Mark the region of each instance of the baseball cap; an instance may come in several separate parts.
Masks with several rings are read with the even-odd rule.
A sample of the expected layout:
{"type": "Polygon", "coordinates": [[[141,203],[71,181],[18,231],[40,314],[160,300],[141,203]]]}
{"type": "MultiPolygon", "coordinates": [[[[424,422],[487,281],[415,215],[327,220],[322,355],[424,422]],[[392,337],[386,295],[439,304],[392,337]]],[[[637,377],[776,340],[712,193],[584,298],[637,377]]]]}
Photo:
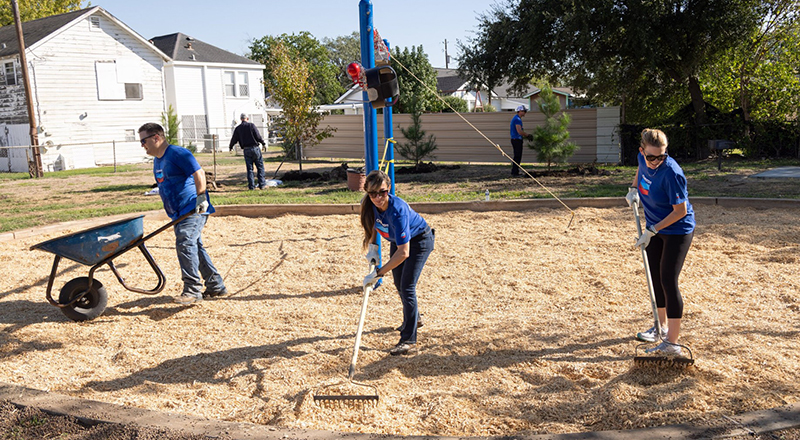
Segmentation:
{"type": "Polygon", "coordinates": [[[517,107],[515,111],[517,112],[522,111],[523,111],[527,112],[528,110],[525,105],[521,105],[517,107]]]}
{"type": "Polygon", "coordinates": [[[247,119],[247,115],[244,113],[243,112],[240,116],[241,121],[242,120],[247,119]]]}

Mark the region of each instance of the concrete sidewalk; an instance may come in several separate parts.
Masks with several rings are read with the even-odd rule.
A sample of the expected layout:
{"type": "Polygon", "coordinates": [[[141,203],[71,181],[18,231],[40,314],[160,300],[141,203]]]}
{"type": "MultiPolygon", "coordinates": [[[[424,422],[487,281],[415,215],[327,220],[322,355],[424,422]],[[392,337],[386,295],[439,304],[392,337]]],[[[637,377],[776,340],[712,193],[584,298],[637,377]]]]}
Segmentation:
{"type": "Polygon", "coordinates": [[[800,179],[800,167],[794,166],[788,166],[786,167],[780,167],[758,173],[751,176],[749,178],[764,179],[800,179]]]}

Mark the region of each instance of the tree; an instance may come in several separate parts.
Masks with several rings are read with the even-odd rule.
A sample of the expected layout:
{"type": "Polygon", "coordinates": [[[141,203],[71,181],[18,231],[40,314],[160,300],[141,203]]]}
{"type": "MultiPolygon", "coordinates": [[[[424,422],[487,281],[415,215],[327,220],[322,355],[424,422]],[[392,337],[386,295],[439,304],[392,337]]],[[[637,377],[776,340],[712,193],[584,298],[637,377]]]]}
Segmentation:
{"type": "MultiPolygon", "coordinates": [[[[338,68],[332,63],[328,49],[324,46],[309,33],[304,31],[296,35],[283,34],[278,37],[267,36],[252,41],[249,48],[250,52],[250,58],[267,66],[264,72],[264,83],[268,94],[274,94],[274,89],[277,85],[277,76],[281,74],[270,67],[275,56],[275,47],[279,44],[283,45],[293,58],[305,61],[309,67],[308,78],[312,84],[315,91],[312,105],[332,104],[345,90],[337,78],[338,68]]],[[[294,67],[289,65],[285,67],[290,69],[294,67]]]]}
{"type": "Polygon", "coordinates": [[[301,58],[290,49],[282,43],[278,42],[271,49],[272,57],[269,61],[268,67],[273,73],[272,93],[274,98],[283,110],[282,115],[278,118],[277,125],[283,129],[284,135],[283,149],[286,153],[287,158],[295,158],[302,159],[302,155],[298,154],[302,147],[312,147],[331,135],[335,128],[328,126],[320,130],[319,125],[322,119],[322,115],[314,110],[315,87],[309,79],[311,72],[311,67],[309,62],[301,58]]]}
{"type": "Polygon", "coordinates": [[[553,162],[565,162],[578,149],[577,145],[569,141],[570,135],[568,129],[571,119],[569,114],[562,112],[560,116],[555,116],[560,110],[560,104],[551,87],[547,86],[541,89],[537,103],[540,110],[545,116],[544,126],[535,127],[533,131],[533,142],[527,145],[537,152],[538,160],[547,162],[549,171],[553,162]]]}
{"type": "Polygon", "coordinates": [[[565,79],[578,89],[611,98],[617,102],[641,99],[641,89],[651,92],[642,94],[646,99],[659,90],[679,84],[691,99],[697,126],[705,123],[705,104],[699,76],[702,71],[728,49],[736,45],[758,25],[756,7],[760,0],[655,0],[647,2],[622,2],[615,0],[583,0],[579,2],[566,2],[559,0],[522,0],[507,4],[508,10],[496,5],[480,18],[479,31],[474,47],[495,47],[493,54],[504,75],[520,85],[537,76],[560,82],[565,79]]]}
{"type": "Polygon", "coordinates": [[[800,0],[765,0],[761,6],[761,23],[741,44],[728,50],[720,59],[704,72],[702,79],[704,84],[712,97],[711,102],[723,109],[730,110],[737,108],[741,109],[747,136],[750,121],[754,119],[768,119],[785,120],[795,115],[800,107],[800,80],[797,69],[800,62],[800,18],[797,12],[800,8],[800,0]]]}
{"type": "Polygon", "coordinates": [[[426,138],[426,132],[422,130],[421,117],[421,111],[417,109],[412,112],[412,124],[407,128],[400,128],[401,132],[408,141],[407,143],[397,143],[397,152],[403,157],[414,162],[417,168],[424,158],[429,156],[434,157],[431,153],[437,149],[436,140],[434,135],[428,135],[426,138]]]}
{"type": "Polygon", "coordinates": [[[180,123],[172,105],[170,104],[168,107],[167,112],[162,112],[162,126],[165,131],[165,136],[168,143],[174,145],[178,145],[178,135],[179,127],[180,123]]]}
{"type": "Polygon", "coordinates": [[[468,112],[468,106],[467,102],[460,98],[456,96],[444,96],[440,98],[445,102],[438,101],[440,107],[438,110],[445,113],[454,112],[464,113],[468,112]]]}
{"type": "Polygon", "coordinates": [[[400,91],[400,96],[397,103],[392,107],[395,112],[401,113],[426,112],[438,109],[436,94],[437,86],[437,75],[430,63],[421,45],[416,47],[412,46],[410,50],[406,48],[392,51],[392,59],[391,64],[397,74],[400,91]]]}
{"type": "MultiPolygon", "coordinates": [[[[23,22],[83,9],[84,0],[17,0],[21,21],[23,22]]],[[[0,27],[14,24],[14,19],[10,1],[5,0],[0,7],[0,27]]],[[[86,7],[91,6],[91,2],[87,2],[86,7]]]]}
{"type": "Polygon", "coordinates": [[[360,62],[361,58],[360,41],[360,34],[354,31],[351,35],[339,36],[334,39],[324,38],[322,43],[328,51],[330,61],[336,68],[337,72],[336,76],[343,88],[348,90],[353,84],[352,79],[347,75],[346,70],[347,65],[353,62],[360,62]]]}
{"type": "Polygon", "coordinates": [[[491,105],[492,91],[503,82],[502,69],[498,64],[498,59],[493,54],[500,43],[491,38],[487,38],[483,40],[475,41],[469,38],[467,43],[457,42],[457,46],[461,54],[458,58],[459,64],[457,71],[459,76],[467,80],[471,88],[477,91],[486,90],[488,98],[488,104],[491,105]],[[468,45],[474,42],[473,46],[468,45]]]}

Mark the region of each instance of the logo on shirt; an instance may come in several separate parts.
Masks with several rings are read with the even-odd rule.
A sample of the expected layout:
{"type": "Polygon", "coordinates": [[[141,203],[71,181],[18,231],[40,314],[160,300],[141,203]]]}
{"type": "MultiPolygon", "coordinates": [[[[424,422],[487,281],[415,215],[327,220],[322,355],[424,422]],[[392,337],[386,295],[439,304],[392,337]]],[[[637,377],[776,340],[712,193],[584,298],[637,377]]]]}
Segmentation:
{"type": "Polygon", "coordinates": [[[407,235],[404,231],[400,236],[401,239],[405,239],[407,235]]]}
{"type": "Polygon", "coordinates": [[[157,182],[159,183],[163,183],[164,179],[163,170],[160,169],[155,171],[155,177],[157,182]]]}
{"type": "Polygon", "coordinates": [[[642,175],[639,181],[639,191],[644,195],[649,195],[649,190],[651,186],[651,181],[649,181],[643,176],[642,175]]]}

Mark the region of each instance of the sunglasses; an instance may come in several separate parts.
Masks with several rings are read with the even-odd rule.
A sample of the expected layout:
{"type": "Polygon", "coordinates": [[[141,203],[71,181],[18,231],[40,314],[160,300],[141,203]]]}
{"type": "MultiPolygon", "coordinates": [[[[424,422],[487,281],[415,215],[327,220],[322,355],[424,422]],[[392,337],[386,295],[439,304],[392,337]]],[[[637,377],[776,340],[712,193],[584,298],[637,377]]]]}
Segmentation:
{"type": "Polygon", "coordinates": [[[147,139],[157,135],[158,134],[152,134],[150,135],[140,139],[141,146],[145,144],[147,139]]]}
{"type": "Polygon", "coordinates": [[[367,194],[371,197],[385,196],[390,191],[387,189],[382,189],[384,190],[374,191],[368,191],[367,194]]]}
{"type": "Polygon", "coordinates": [[[656,155],[645,155],[646,160],[649,162],[661,161],[665,160],[668,155],[665,153],[666,154],[656,155]]]}

